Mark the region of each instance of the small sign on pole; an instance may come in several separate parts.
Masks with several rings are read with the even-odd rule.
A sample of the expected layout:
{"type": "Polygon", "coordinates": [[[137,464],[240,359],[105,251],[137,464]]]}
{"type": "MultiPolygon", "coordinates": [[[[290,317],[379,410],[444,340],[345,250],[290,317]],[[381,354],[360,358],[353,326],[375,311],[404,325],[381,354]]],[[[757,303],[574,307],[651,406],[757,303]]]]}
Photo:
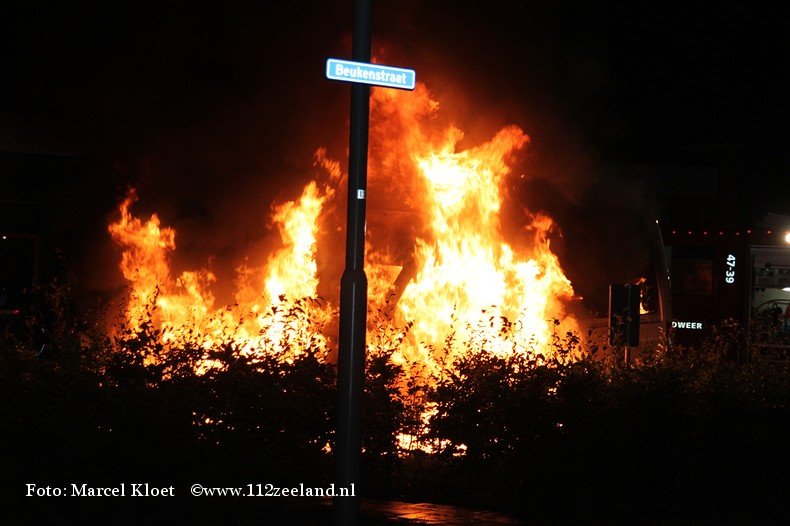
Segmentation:
{"type": "Polygon", "coordinates": [[[377,64],[329,58],[326,64],[326,77],[331,80],[335,80],[410,90],[415,89],[416,75],[414,70],[377,64]]]}

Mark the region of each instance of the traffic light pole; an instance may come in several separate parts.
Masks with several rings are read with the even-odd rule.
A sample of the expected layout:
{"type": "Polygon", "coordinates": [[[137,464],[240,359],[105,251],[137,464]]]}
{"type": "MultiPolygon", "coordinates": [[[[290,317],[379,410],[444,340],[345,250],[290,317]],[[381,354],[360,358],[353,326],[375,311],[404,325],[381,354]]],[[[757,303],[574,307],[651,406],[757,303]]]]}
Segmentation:
{"type": "MultiPolygon", "coordinates": [[[[335,524],[339,526],[354,526],[359,525],[361,478],[362,404],[364,381],[367,297],[367,278],[364,271],[364,262],[370,86],[353,82],[351,90],[350,128],[346,249],[346,265],[341,280],[339,334],[337,424],[335,441],[336,489],[349,488],[349,496],[336,496],[334,500],[335,524]]],[[[352,60],[359,62],[370,62],[371,48],[371,0],[355,0],[355,6],[352,60]]]]}

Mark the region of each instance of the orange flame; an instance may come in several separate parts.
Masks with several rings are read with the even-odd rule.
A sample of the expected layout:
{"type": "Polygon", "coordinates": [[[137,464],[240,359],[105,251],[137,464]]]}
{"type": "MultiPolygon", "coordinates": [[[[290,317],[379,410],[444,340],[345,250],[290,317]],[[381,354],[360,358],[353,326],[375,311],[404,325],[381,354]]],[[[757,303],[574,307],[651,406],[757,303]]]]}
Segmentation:
{"type": "Polygon", "coordinates": [[[646,277],[641,277],[636,281],[636,285],[640,285],[640,315],[644,315],[652,313],[647,307],[646,298],[646,285],[647,281],[646,277]]]}
{"type": "MultiPolygon", "coordinates": [[[[145,222],[131,215],[129,208],[137,198],[133,189],[120,206],[121,218],[107,227],[113,239],[123,250],[121,269],[131,288],[126,309],[127,325],[133,333],[139,330],[144,322],[149,320],[160,328],[162,342],[177,345],[188,344],[210,350],[215,344],[230,343],[241,352],[249,354],[272,353],[286,360],[308,349],[325,352],[328,343],[321,329],[331,314],[331,306],[315,299],[316,289],[315,237],[317,230],[317,218],[325,201],[332,196],[333,190],[320,191],[314,181],[305,187],[299,200],[287,202],[274,208],[272,219],[279,227],[283,248],[270,256],[262,269],[243,264],[238,267],[236,305],[219,309],[214,307],[214,297],[208,290],[215,277],[209,270],[183,271],[175,281],[171,280],[168,252],[175,249],[175,231],[170,228],[160,228],[160,221],[155,214],[145,222]]],[[[211,360],[207,355],[200,366],[211,366],[211,360]]]]}
{"type": "Polygon", "coordinates": [[[373,91],[373,109],[379,113],[371,142],[385,145],[381,156],[374,164],[377,176],[386,179],[390,187],[393,172],[410,179],[411,187],[420,189],[421,199],[405,200],[427,211],[427,229],[414,240],[413,261],[417,271],[402,293],[396,307],[401,320],[414,322],[408,345],[400,347],[404,361],[430,365],[434,371],[448,364],[462,351],[519,352],[551,353],[550,344],[555,328],[554,319],[566,319],[563,329],[576,329],[575,322],[565,316],[562,301],[572,297],[573,291],[549,245],[547,236],[552,224],[551,218],[541,215],[530,218],[530,258],[517,254],[501,233],[499,214],[502,203],[500,188],[510,171],[509,160],[530,140],[517,126],[504,127],[488,142],[473,148],[458,149],[464,133],[453,127],[437,130],[433,121],[439,106],[430,97],[423,85],[412,93],[381,90],[373,91]]]}
{"type": "MultiPolygon", "coordinates": [[[[574,293],[548,243],[553,220],[543,215],[529,216],[519,242],[528,248],[516,250],[500,229],[499,215],[502,204],[501,187],[510,173],[514,155],[530,141],[518,126],[503,127],[490,141],[469,149],[458,147],[464,135],[458,128],[437,126],[435,118],[439,107],[422,84],[412,92],[374,89],[372,99],[369,211],[396,203],[397,212],[413,219],[401,227],[400,249],[377,245],[378,231],[367,239],[367,263],[371,309],[387,313],[399,348],[392,358],[412,368],[413,374],[433,376],[462,352],[533,353],[549,357],[557,319],[562,319],[561,330],[576,330],[575,321],[565,315],[564,304],[574,293]]],[[[320,219],[342,178],[340,166],[319,149],[315,161],[330,174],[325,186],[311,180],[298,199],[275,206],[271,217],[281,236],[281,248],[263,259],[259,266],[245,262],[237,268],[235,307],[216,308],[210,289],[215,274],[206,269],[182,272],[174,281],[168,256],[175,250],[175,230],[162,226],[155,213],[146,222],[131,215],[130,209],[137,197],[133,190],[120,206],[120,218],[107,228],[123,252],[120,268],[132,291],[125,311],[129,327],[138,330],[155,305],[154,321],[162,330],[162,340],[174,344],[190,340],[206,349],[219,342],[231,342],[244,353],[272,353],[286,360],[309,348],[329,349],[331,336],[322,332],[335,313],[333,305],[316,299],[320,273],[316,260],[320,219]]],[[[368,343],[375,348],[377,335],[373,330],[368,343]]]]}
{"type": "Polygon", "coordinates": [[[127,318],[129,327],[133,330],[138,330],[147,317],[146,312],[149,306],[155,306],[163,312],[163,319],[177,325],[183,325],[182,320],[192,317],[202,318],[213,306],[214,297],[206,288],[216,279],[210,271],[183,272],[174,282],[170,275],[169,253],[175,250],[175,231],[171,228],[161,228],[159,217],[155,213],[145,222],[131,215],[130,207],[138,199],[135,190],[131,190],[120,206],[121,219],[107,227],[111,236],[123,249],[120,267],[125,278],[134,285],[127,306],[127,318]]]}

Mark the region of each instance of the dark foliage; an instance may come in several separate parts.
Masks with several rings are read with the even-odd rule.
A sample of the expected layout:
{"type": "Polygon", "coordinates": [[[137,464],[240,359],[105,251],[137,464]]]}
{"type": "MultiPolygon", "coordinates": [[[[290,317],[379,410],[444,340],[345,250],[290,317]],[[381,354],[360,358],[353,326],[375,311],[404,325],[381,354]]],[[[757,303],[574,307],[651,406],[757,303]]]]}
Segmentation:
{"type": "MultiPolygon", "coordinates": [[[[788,512],[786,475],[790,469],[790,366],[752,353],[737,327],[724,325],[707,343],[694,349],[668,348],[625,365],[589,355],[578,361],[567,359],[571,348],[577,352],[578,338],[556,340],[557,358],[546,363],[529,356],[499,356],[483,353],[462,355],[433,388],[411,381],[391,358],[408,329],[386,333],[368,353],[364,409],[364,494],[381,498],[429,501],[509,511],[537,523],[580,519],[622,521],[768,520],[788,512]],[[434,452],[402,449],[397,438],[403,433],[434,446],[434,452]],[[420,416],[427,411],[431,414],[427,427],[420,416]]],[[[192,483],[235,486],[258,483],[325,485],[331,482],[335,392],[335,369],[309,348],[286,361],[266,354],[251,359],[227,341],[207,351],[216,366],[198,374],[195,367],[206,349],[163,347],[156,328],[148,323],[111,340],[102,329],[100,312],[87,314],[70,303],[68,289],[58,284],[41,293],[44,300],[32,318],[5,324],[0,347],[0,433],[3,445],[3,471],[9,495],[22,497],[27,482],[60,486],[74,482],[105,486],[140,480],[180,488],[183,495],[192,483]]],[[[152,518],[203,519],[222,506],[224,517],[239,517],[243,510],[265,518],[268,504],[254,506],[229,499],[209,504],[191,499],[187,516],[160,508],[152,518]]],[[[299,505],[288,517],[324,518],[326,512],[299,505]]],[[[35,499],[33,507],[64,505],[35,499]]],[[[19,499],[30,508],[31,499],[19,499]]]]}
{"type": "Polygon", "coordinates": [[[676,349],[643,359],[634,366],[611,365],[591,360],[524,368],[519,358],[467,357],[458,364],[458,374],[439,385],[435,395],[438,411],[430,421],[431,434],[452,441],[444,450],[446,477],[433,473],[448,483],[434,494],[449,501],[461,493],[478,506],[497,506],[531,518],[602,519],[631,521],[660,520],[758,520],[784,515],[788,510],[783,497],[790,487],[784,474],[790,465],[790,451],[785,445],[790,436],[790,363],[770,362],[753,357],[747,362],[734,361],[720,342],[710,342],[695,349],[676,349]],[[454,455],[458,444],[466,445],[465,455],[454,455]]]}

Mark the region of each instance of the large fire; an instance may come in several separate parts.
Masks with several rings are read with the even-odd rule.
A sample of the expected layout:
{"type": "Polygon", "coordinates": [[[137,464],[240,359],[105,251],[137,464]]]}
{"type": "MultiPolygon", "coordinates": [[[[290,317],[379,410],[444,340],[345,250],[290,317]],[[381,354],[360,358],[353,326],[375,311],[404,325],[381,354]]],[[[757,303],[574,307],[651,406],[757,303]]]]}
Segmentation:
{"type": "MultiPolygon", "coordinates": [[[[370,316],[372,325],[385,323],[405,337],[391,357],[416,375],[428,377],[449,366],[461,352],[528,353],[550,357],[555,331],[576,330],[576,323],[564,312],[564,304],[574,293],[547,241],[553,220],[543,215],[525,216],[517,247],[505,238],[499,220],[503,199],[501,191],[515,156],[530,140],[516,125],[501,129],[489,142],[461,150],[462,131],[437,125],[438,104],[422,84],[413,92],[372,89],[368,213],[375,215],[378,209],[395,210],[410,223],[391,226],[399,248],[377,242],[388,237],[372,228],[367,242],[366,269],[369,280],[369,311],[387,315],[370,316]]],[[[207,268],[174,273],[169,259],[176,246],[176,230],[162,226],[156,214],[145,220],[133,216],[130,210],[137,197],[132,191],[120,205],[120,218],[108,226],[112,238],[122,250],[121,270],[131,289],[125,309],[126,326],[133,331],[153,322],[163,343],[172,345],[187,344],[207,350],[221,342],[250,355],[274,355],[286,360],[310,348],[328,356],[335,337],[326,330],[337,313],[335,304],[316,297],[321,273],[316,257],[327,209],[338,204],[334,198],[344,178],[339,164],[319,149],[315,161],[329,176],[307,184],[299,198],[272,207],[271,220],[280,233],[281,249],[261,256],[259,262],[245,262],[237,267],[235,306],[218,306],[210,288],[217,278],[207,268]]],[[[381,332],[371,325],[369,344],[376,347],[381,332]]]]}

